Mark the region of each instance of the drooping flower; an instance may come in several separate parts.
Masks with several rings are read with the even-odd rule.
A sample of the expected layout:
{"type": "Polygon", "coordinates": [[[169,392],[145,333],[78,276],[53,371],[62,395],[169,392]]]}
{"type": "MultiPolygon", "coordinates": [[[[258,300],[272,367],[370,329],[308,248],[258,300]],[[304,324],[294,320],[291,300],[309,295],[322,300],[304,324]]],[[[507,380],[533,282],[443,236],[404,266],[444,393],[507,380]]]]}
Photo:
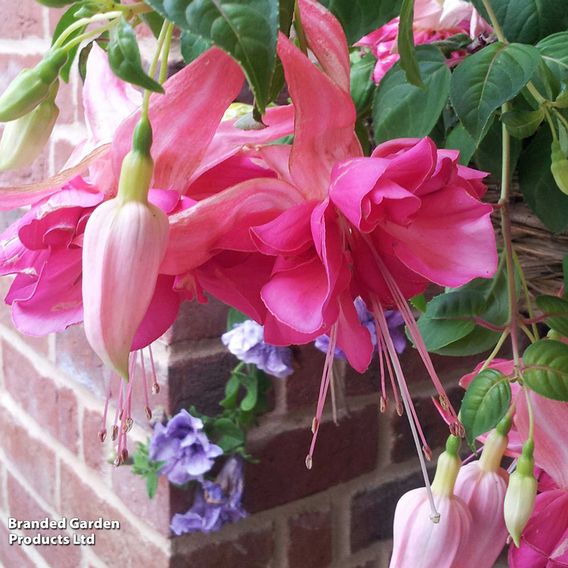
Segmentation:
{"type": "Polygon", "coordinates": [[[221,336],[222,341],[232,354],[245,363],[254,365],[259,369],[278,378],[284,378],[293,373],[292,360],[292,353],[289,347],[274,346],[264,342],[264,331],[262,326],[253,320],[247,320],[236,325],[230,330],[221,336]]]}
{"type": "Polygon", "coordinates": [[[435,518],[431,516],[432,505],[426,488],[420,488],[409,491],[401,497],[396,507],[394,520],[393,553],[390,564],[390,568],[452,568],[463,565],[467,560],[469,541],[474,535],[472,531],[472,516],[463,500],[454,494],[454,487],[460,466],[456,443],[450,438],[445,450],[439,458],[435,477],[432,487],[432,494],[439,517],[435,518]]]}
{"type": "MultiPolygon", "coordinates": [[[[475,9],[472,4],[464,0],[415,0],[413,29],[415,45],[428,44],[442,41],[456,35],[464,34],[469,36],[473,39],[482,33],[489,34],[492,30],[475,9]]],[[[377,60],[373,73],[373,80],[378,84],[384,76],[399,59],[397,44],[399,21],[398,17],[360,39],[356,45],[369,48],[377,60]]],[[[449,64],[457,64],[464,56],[465,52],[461,50],[452,51],[449,64]]]]}
{"type": "Polygon", "coordinates": [[[194,503],[186,513],[173,515],[171,525],[172,531],[177,535],[195,532],[207,533],[216,531],[226,524],[233,523],[247,516],[241,504],[243,489],[243,470],[242,459],[238,457],[231,457],[225,463],[221,471],[214,481],[204,481],[196,492],[194,503]]]}
{"type": "Polygon", "coordinates": [[[169,420],[166,426],[158,422],[155,426],[149,450],[149,455],[152,460],[163,463],[159,473],[168,477],[169,481],[175,484],[182,485],[192,480],[199,479],[213,467],[214,459],[223,454],[221,447],[211,443],[203,430],[203,423],[201,419],[194,417],[183,408],[179,413],[169,420]]]}
{"type": "Polygon", "coordinates": [[[508,534],[504,519],[503,506],[508,480],[508,473],[500,466],[502,458],[508,443],[508,437],[497,430],[493,430],[485,442],[480,460],[471,462],[461,467],[456,481],[455,494],[462,499],[468,507],[472,517],[472,534],[470,550],[460,561],[463,568],[487,568],[492,567],[502,551],[508,534]]]}

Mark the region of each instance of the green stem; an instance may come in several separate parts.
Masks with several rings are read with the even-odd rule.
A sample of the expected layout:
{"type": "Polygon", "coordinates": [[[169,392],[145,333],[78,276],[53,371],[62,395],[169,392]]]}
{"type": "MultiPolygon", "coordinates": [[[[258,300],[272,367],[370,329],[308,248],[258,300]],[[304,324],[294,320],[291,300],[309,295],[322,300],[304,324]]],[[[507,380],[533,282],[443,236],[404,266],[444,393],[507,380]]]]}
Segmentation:
{"type": "Polygon", "coordinates": [[[485,361],[482,366],[478,372],[478,374],[487,369],[493,360],[499,353],[504,343],[508,337],[510,332],[507,328],[501,335],[495,347],[491,353],[485,361]]]}
{"type": "Polygon", "coordinates": [[[530,397],[529,389],[523,384],[523,389],[525,394],[527,406],[529,422],[528,440],[534,440],[534,414],[532,404],[530,397]]]}
{"type": "Polygon", "coordinates": [[[88,40],[94,37],[96,37],[109,30],[116,25],[118,20],[115,19],[107,24],[89,32],[84,33],[70,41],[69,43],[65,44],[64,48],[69,51],[84,41],[88,40]]]}
{"type": "MultiPolygon", "coordinates": [[[[530,320],[534,320],[534,312],[531,300],[527,282],[525,274],[517,254],[514,250],[513,257],[517,270],[519,274],[524,295],[530,320]]],[[[536,341],[539,339],[539,335],[538,328],[535,322],[531,324],[532,329],[532,333],[536,341]]]]}
{"type": "Polygon", "coordinates": [[[166,35],[161,56],[161,64],[159,78],[159,83],[163,84],[167,78],[168,70],[168,61],[171,48],[172,37],[174,28],[174,24],[170,23],[166,31],[166,35]]]}
{"type": "Polygon", "coordinates": [[[549,111],[546,107],[547,106],[542,106],[545,116],[546,120],[548,124],[554,141],[558,143],[558,138],[556,130],[556,127],[553,121],[549,111]]]}
{"type": "Polygon", "coordinates": [[[552,109],[557,119],[561,121],[568,133],[568,121],[559,110],[553,107],[552,108],[552,109]]]}
{"type": "Polygon", "coordinates": [[[484,7],[488,14],[490,21],[492,27],[499,41],[506,44],[508,43],[506,38],[494,12],[489,0],[482,0],[484,7]]]}
{"type": "Polygon", "coordinates": [[[72,24],[64,30],[51,47],[56,48],[63,46],[65,40],[77,30],[94,23],[105,20],[114,20],[122,16],[122,11],[113,11],[101,14],[97,14],[91,17],[81,19],[72,24]]]}
{"type": "Polygon", "coordinates": [[[307,41],[303,27],[299,8],[298,1],[296,0],[294,8],[294,26],[296,31],[300,49],[306,55],[308,51],[308,46],[307,41]]]}
{"type": "MultiPolygon", "coordinates": [[[[162,51],[166,38],[170,24],[166,19],[162,26],[157,42],[157,47],[153,58],[149,68],[148,75],[153,78],[155,76],[162,51]]],[[[141,116],[148,118],[149,106],[149,101],[151,93],[148,89],[144,91],[141,116]]]]}

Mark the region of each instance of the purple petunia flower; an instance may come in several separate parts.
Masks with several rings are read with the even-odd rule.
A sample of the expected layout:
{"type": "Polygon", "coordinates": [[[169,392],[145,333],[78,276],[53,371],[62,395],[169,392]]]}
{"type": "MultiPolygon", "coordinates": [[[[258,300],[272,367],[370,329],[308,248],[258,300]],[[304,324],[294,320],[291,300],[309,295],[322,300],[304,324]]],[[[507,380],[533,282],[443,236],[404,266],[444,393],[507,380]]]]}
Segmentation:
{"type": "MultiPolygon", "coordinates": [[[[402,315],[396,310],[385,310],[385,315],[390,332],[395,348],[398,353],[402,353],[405,349],[407,343],[403,328],[404,321],[402,315]]],[[[363,298],[357,297],[354,303],[360,321],[368,330],[370,334],[373,346],[377,349],[377,338],[374,318],[371,312],[367,308],[363,298]]],[[[320,335],[314,342],[315,347],[326,354],[329,346],[329,335],[320,335]]],[[[341,349],[336,347],[334,357],[345,360],[345,355],[341,349]]]]}
{"type": "Polygon", "coordinates": [[[214,482],[204,481],[196,494],[193,506],[184,514],[175,514],[171,522],[171,530],[177,535],[194,532],[202,532],[206,533],[219,530],[225,524],[235,522],[247,515],[241,504],[243,489],[243,471],[242,458],[232,457],[225,464],[214,482]]]}
{"type": "Polygon", "coordinates": [[[221,339],[224,344],[237,358],[246,363],[253,364],[259,369],[278,378],[284,378],[293,373],[292,360],[292,351],[287,347],[273,346],[264,342],[264,327],[252,320],[247,320],[234,326],[233,329],[223,334],[221,339]]]}
{"type": "Polygon", "coordinates": [[[213,467],[214,459],[223,453],[220,447],[210,442],[203,430],[203,423],[199,418],[195,418],[185,410],[182,410],[165,425],[158,423],[155,427],[149,450],[149,456],[153,461],[165,462],[159,471],[160,475],[167,475],[170,482],[180,485],[199,478],[213,467]]]}

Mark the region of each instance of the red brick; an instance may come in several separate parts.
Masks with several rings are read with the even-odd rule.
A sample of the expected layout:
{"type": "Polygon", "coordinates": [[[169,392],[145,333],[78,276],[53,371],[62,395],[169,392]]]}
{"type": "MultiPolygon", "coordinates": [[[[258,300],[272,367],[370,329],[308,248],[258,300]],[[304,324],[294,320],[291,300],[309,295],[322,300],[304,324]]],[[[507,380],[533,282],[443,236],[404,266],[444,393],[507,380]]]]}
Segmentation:
{"type": "Polygon", "coordinates": [[[207,304],[201,304],[197,302],[185,302],[182,306],[175,322],[165,336],[165,340],[169,343],[175,343],[187,340],[208,339],[218,337],[224,333],[226,329],[228,306],[213,298],[209,297],[207,304]]]}
{"type": "Polygon", "coordinates": [[[297,367],[294,373],[286,379],[286,403],[289,410],[309,407],[314,409],[317,402],[323,368],[324,367],[325,355],[314,347],[312,343],[294,349],[294,359],[297,367]]]}
{"type": "MultiPolygon", "coordinates": [[[[23,487],[13,476],[9,476],[8,481],[8,490],[10,505],[10,516],[19,520],[41,520],[49,516],[47,512],[29,495],[23,487]]],[[[79,565],[81,555],[80,548],[70,545],[51,545],[49,546],[35,546],[36,551],[41,554],[50,565],[65,568],[74,568],[79,565]]],[[[69,535],[65,530],[54,529],[52,530],[22,530],[23,534],[33,536],[38,533],[46,536],[69,535]]]]}
{"type": "Polygon", "coordinates": [[[16,3],[11,0],[0,0],[0,11],[4,16],[0,21],[0,37],[7,39],[19,39],[30,36],[43,37],[43,9],[40,4],[31,0],[22,0],[16,3]],[[5,16],[9,13],[9,17],[5,16]]]}
{"type": "Polygon", "coordinates": [[[3,544],[0,547],[0,565],[12,568],[34,568],[35,564],[29,558],[25,553],[22,546],[14,544],[10,545],[3,543],[8,543],[9,535],[10,533],[3,523],[0,522],[0,540],[3,544]]]}
{"type": "Polygon", "coordinates": [[[102,561],[114,566],[118,565],[143,567],[147,566],[150,558],[152,568],[166,568],[168,561],[167,555],[144,537],[119,511],[107,502],[87,483],[80,478],[74,470],[62,463],[61,468],[61,512],[64,516],[73,517],[78,517],[85,520],[101,517],[108,520],[116,520],[120,522],[120,530],[101,530],[96,532],[96,544],[91,549],[102,561]]]}
{"type": "Polygon", "coordinates": [[[53,504],[55,496],[55,469],[56,459],[55,454],[38,439],[30,437],[25,428],[12,420],[4,409],[0,414],[0,431],[3,441],[2,448],[8,458],[27,481],[48,504],[53,504]]]}
{"type": "Polygon", "coordinates": [[[332,563],[332,535],[331,514],[329,510],[322,512],[303,512],[291,518],[289,524],[288,564],[290,568],[326,568],[332,563]]]}
{"type": "MultiPolygon", "coordinates": [[[[188,554],[176,552],[176,540],[173,541],[174,553],[169,568],[187,568],[191,567],[208,568],[217,568],[221,566],[225,568],[266,568],[272,565],[274,542],[272,531],[264,530],[265,531],[247,533],[233,540],[206,545],[188,554]]],[[[200,534],[194,537],[199,538],[200,534]]]]}
{"type": "Polygon", "coordinates": [[[5,383],[5,387],[27,412],[31,416],[54,437],[66,446],[70,450],[76,453],[78,444],[78,433],[77,400],[72,390],[64,387],[58,388],[51,379],[40,375],[25,357],[8,344],[4,342],[3,349],[3,363],[5,383]]]}
{"type": "Polygon", "coordinates": [[[258,464],[247,463],[244,502],[246,511],[253,512],[267,509],[293,501],[324,490],[334,485],[356,477],[374,469],[377,461],[378,412],[374,406],[369,406],[341,420],[337,428],[332,422],[324,422],[320,428],[312,469],[308,471],[305,466],[305,459],[311,439],[311,433],[308,422],[304,428],[283,432],[269,439],[250,444],[250,452],[261,460],[258,464]]]}
{"type": "Polygon", "coordinates": [[[365,548],[378,541],[392,539],[392,525],[397,502],[404,493],[410,490],[423,485],[423,480],[420,472],[404,478],[384,484],[376,488],[359,492],[353,497],[351,505],[351,551],[356,552],[365,548]]]}

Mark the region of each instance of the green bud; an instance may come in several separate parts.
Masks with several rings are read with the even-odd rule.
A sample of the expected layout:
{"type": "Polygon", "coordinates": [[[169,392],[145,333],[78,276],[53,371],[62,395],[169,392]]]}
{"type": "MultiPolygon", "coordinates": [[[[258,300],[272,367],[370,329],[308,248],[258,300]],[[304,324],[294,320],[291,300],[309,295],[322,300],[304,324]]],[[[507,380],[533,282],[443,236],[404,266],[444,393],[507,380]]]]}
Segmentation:
{"type": "Polygon", "coordinates": [[[57,81],[52,85],[51,92],[47,99],[26,115],[16,120],[6,124],[0,142],[0,172],[28,166],[37,158],[48,141],[59,114],[59,109],[55,103],[58,85],[57,81]]]}
{"type": "Polygon", "coordinates": [[[557,185],[562,192],[568,195],[568,160],[565,156],[558,141],[553,141],[551,147],[551,171],[557,185]]]}
{"type": "Polygon", "coordinates": [[[35,0],[39,3],[45,6],[50,7],[62,7],[66,5],[70,4],[75,0],[35,0]]]}
{"type": "Polygon", "coordinates": [[[534,460],[533,456],[534,444],[533,440],[528,440],[523,447],[522,453],[518,460],[516,470],[511,474],[504,502],[504,515],[507,528],[517,548],[520,543],[520,537],[533,511],[537,490],[537,481],[534,476],[534,460]]]}
{"type": "Polygon", "coordinates": [[[495,472],[499,469],[503,456],[508,444],[508,436],[503,434],[496,428],[490,432],[484,445],[482,454],[479,463],[482,470],[488,472],[495,472]]]}
{"type": "Polygon", "coordinates": [[[60,70],[67,60],[67,52],[61,48],[48,52],[42,61],[34,69],[24,69],[12,82],[0,97],[0,122],[9,122],[22,117],[31,111],[50,96],[51,88],[58,76],[60,70]]]}
{"type": "Polygon", "coordinates": [[[439,456],[437,464],[436,473],[432,485],[432,491],[435,495],[451,497],[454,491],[454,487],[461,464],[461,461],[458,455],[459,448],[461,441],[458,437],[450,436],[447,441],[446,446],[446,450],[439,456]]]}

